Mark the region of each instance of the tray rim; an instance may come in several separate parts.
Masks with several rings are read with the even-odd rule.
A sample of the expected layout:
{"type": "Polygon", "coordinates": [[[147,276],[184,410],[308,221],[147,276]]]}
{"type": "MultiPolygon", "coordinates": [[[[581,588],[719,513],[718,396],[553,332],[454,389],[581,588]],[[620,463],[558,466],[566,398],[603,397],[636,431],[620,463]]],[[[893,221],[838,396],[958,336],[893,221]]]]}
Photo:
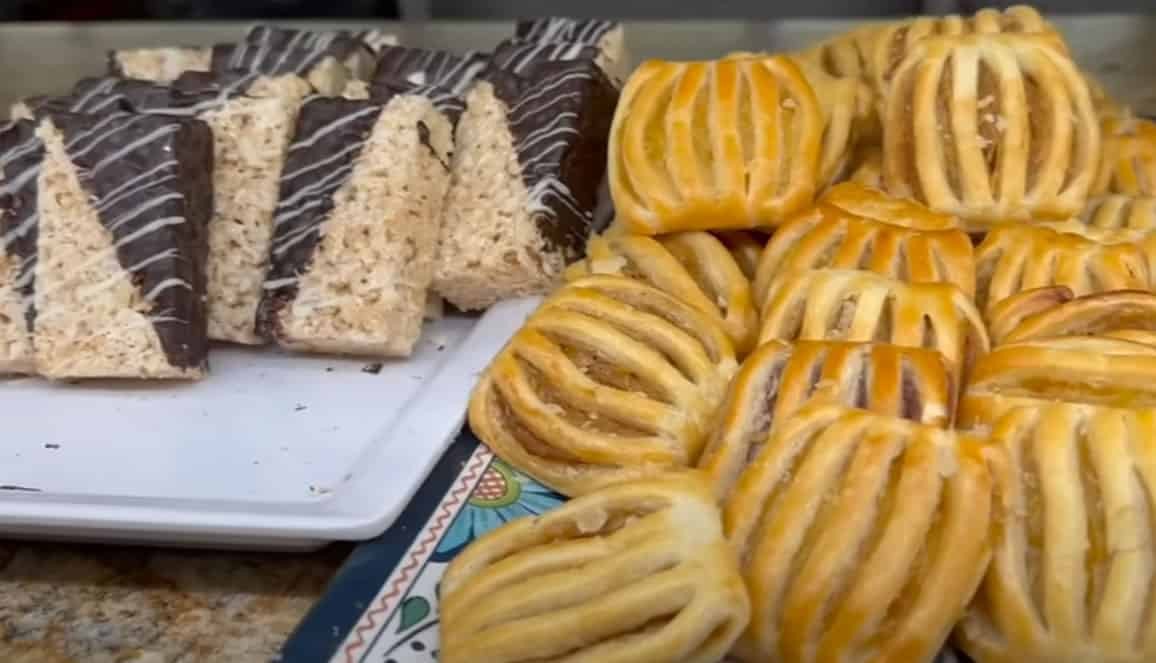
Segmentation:
{"type": "Polygon", "coordinates": [[[206,545],[253,549],[298,550],[316,548],[333,541],[362,541],[382,534],[404,510],[458,433],[475,379],[537,304],[537,297],[506,301],[476,319],[457,348],[450,352],[411,397],[410,402],[388,428],[367,444],[358,462],[364,463],[362,471],[327,499],[290,505],[265,502],[244,503],[227,501],[70,496],[62,494],[6,491],[0,494],[0,534],[22,537],[146,544],[206,545]],[[410,446],[405,453],[388,453],[390,438],[404,434],[429,440],[416,454],[410,446]],[[379,482],[383,474],[400,478],[400,485],[380,504],[365,499],[380,496],[367,487],[379,482]]]}

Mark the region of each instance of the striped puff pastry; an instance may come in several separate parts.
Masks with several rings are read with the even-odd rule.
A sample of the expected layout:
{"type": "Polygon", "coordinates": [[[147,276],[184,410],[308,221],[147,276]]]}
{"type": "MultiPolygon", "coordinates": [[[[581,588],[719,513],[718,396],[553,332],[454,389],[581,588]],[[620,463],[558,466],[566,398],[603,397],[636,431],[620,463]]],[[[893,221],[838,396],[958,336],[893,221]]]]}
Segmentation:
{"type": "Polygon", "coordinates": [[[993,9],[984,9],[969,17],[954,15],[935,17],[920,17],[884,25],[872,36],[871,47],[867,60],[867,71],[877,92],[885,93],[902,62],[924,39],[945,36],[989,35],[998,34],[1027,34],[1038,35],[1056,49],[1066,53],[1067,48],[1057,30],[1032,7],[1024,5],[1011,6],[1003,12],[993,9]]]}
{"type": "Polygon", "coordinates": [[[1147,290],[1119,290],[1076,297],[1070,288],[1063,286],[1052,286],[1028,290],[1003,300],[993,307],[988,316],[988,331],[994,345],[1037,339],[1067,336],[1106,336],[1125,339],[1138,335],[1156,332],[1156,295],[1147,290]]]}
{"type": "Polygon", "coordinates": [[[925,39],[917,43],[895,73],[884,112],[884,178],[887,189],[897,195],[915,198],[933,209],[963,217],[969,231],[982,231],[999,222],[1040,218],[1066,219],[1078,213],[1085,205],[1100,159],[1101,133],[1085,80],[1068,56],[1040,37],[1027,35],[984,35],[925,39]]]}
{"type": "Polygon", "coordinates": [[[1150,277],[1156,280],[1156,196],[1136,196],[1115,194],[1096,197],[1091,200],[1078,217],[1064,222],[1050,222],[1043,224],[1060,231],[1079,234],[1105,244],[1130,243],[1137,245],[1146,255],[1150,277]]]}
{"type": "Polygon", "coordinates": [[[1093,188],[1093,194],[1121,194],[1151,196],[1156,195],[1156,122],[1128,117],[1111,117],[1102,122],[1103,150],[1097,178],[1093,188]]]}
{"type": "Polygon", "coordinates": [[[723,537],[719,510],[704,482],[694,475],[668,477],[613,486],[573,500],[546,514],[514,520],[472,542],[447,568],[440,584],[441,662],[446,663],[531,663],[545,661],[616,663],[713,663],[722,659],[749,620],[749,601],[732,551],[723,537]]]}
{"type": "Polygon", "coordinates": [[[931,663],[982,580],[990,555],[992,485],[982,439],[883,415],[827,404],[816,404],[802,410],[773,432],[724,500],[724,531],[739,555],[752,602],[750,625],[734,649],[743,661],[809,663],[836,661],[931,663]]]}
{"type": "Polygon", "coordinates": [[[1088,336],[1071,336],[1027,340],[998,346],[977,361],[961,397],[956,424],[962,428],[987,428],[995,424],[1002,415],[1017,407],[1039,407],[1050,402],[1060,402],[1130,408],[1156,407],[1156,346],[1120,338],[1088,336]]]}
{"type": "Polygon", "coordinates": [[[761,346],[745,360],[730,386],[724,403],[715,419],[712,434],[699,464],[721,495],[728,492],[748,460],[756,456],[773,429],[809,403],[822,400],[940,427],[948,425],[953,414],[956,383],[942,355],[936,351],[875,343],[852,343],[837,341],[800,341],[793,343],[771,341],[761,346]]]}
{"type": "Polygon", "coordinates": [[[897,199],[854,183],[844,183],[833,188],[811,208],[778,229],[762,253],[754,284],[756,302],[762,302],[772,281],[777,274],[810,269],[859,269],[914,283],[946,282],[955,284],[969,297],[974,293],[975,263],[973,246],[968,236],[954,227],[955,218],[934,213],[913,201],[897,199]]]}
{"type": "Polygon", "coordinates": [[[1156,411],[1119,409],[1048,402],[1035,408],[1014,409],[996,423],[991,439],[1006,453],[992,455],[991,469],[998,496],[995,507],[998,522],[993,559],[977,597],[956,632],[959,645],[978,663],[1146,663],[1156,660],[1156,531],[1152,517],[1156,510],[1156,411]]]}
{"type": "Polygon", "coordinates": [[[989,341],[983,321],[970,298],[953,285],[944,283],[908,283],[865,271],[821,269],[782,274],[771,283],[765,300],[759,341],[834,340],[884,343],[939,351],[948,362],[954,376],[963,376],[975,357],[989,350],[989,341]]]}
{"type": "Polygon", "coordinates": [[[723,231],[714,233],[730,251],[734,259],[746,277],[753,282],[760,256],[767,242],[766,236],[756,231],[743,231],[723,231]]]}
{"type": "Polygon", "coordinates": [[[639,281],[619,276],[593,275],[568,283],[542,304],[483,373],[470,399],[469,420],[473,431],[502,459],[564,495],[577,496],[616,482],[646,478],[669,469],[694,465],[700,455],[708,426],[737,367],[731,343],[717,322],[671,295],[639,281]]]}
{"type": "Polygon", "coordinates": [[[619,233],[592,237],[588,243],[586,259],[570,266],[565,274],[568,281],[592,274],[614,274],[635,278],[661,289],[695,308],[722,326],[726,330],[739,354],[743,355],[751,349],[757,332],[758,318],[752,298],[750,281],[726,245],[712,234],[700,230],[653,237],[619,233]]]}
{"type": "Polygon", "coordinates": [[[684,230],[736,229],[778,225],[785,217],[810,203],[817,189],[824,125],[823,109],[800,68],[787,56],[736,57],[704,62],[646,61],[632,74],[623,91],[614,117],[609,146],[608,181],[619,223],[633,233],[651,235],[684,230]]]}
{"type": "Polygon", "coordinates": [[[1099,241],[1082,235],[1044,227],[1021,225],[1009,225],[996,228],[989,232],[976,251],[977,288],[976,301],[981,310],[988,313],[1004,300],[1026,290],[1051,286],[1066,286],[1076,297],[1117,290],[1147,289],[1150,283],[1147,257],[1141,248],[1132,243],[1099,241]]]}

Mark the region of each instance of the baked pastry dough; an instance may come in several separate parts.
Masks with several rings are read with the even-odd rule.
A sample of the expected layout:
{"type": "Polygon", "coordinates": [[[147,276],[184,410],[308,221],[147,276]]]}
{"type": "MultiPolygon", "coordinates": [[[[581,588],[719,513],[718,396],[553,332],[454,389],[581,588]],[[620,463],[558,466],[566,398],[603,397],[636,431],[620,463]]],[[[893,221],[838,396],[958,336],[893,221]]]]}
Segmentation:
{"type": "Polygon", "coordinates": [[[694,465],[700,454],[709,423],[737,366],[730,341],[715,321],[671,295],[646,284],[625,277],[598,275],[573,281],[546,300],[491,363],[476,386],[470,402],[469,420],[473,430],[499,457],[568,497],[590,492],[610,483],[652,476],[668,468],[694,465]]]}
{"type": "Polygon", "coordinates": [[[851,661],[931,663],[980,584],[991,553],[992,487],[982,439],[836,405],[818,404],[805,409],[773,431],[723,504],[726,534],[738,552],[751,597],[751,624],[734,649],[743,660],[792,662],[851,661]]]}
{"type": "Polygon", "coordinates": [[[632,232],[648,235],[685,230],[728,229],[773,226],[811,202],[817,188],[824,121],[822,108],[801,70],[789,56],[735,57],[707,62],[645,61],[632,75],[624,88],[614,117],[609,146],[608,180],[618,219],[632,232]]]}
{"type": "Polygon", "coordinates": [[[760,343],[772,340],[841,340],[857,342],[876,342],[937,350],[947,359],[954,375],[963,375],[975,356],[988,351],[989,341],[982,319],[971,300],[955,286],[944,283],[908,283],[865,271],[824,269],[780,274],[770,285],[764,304],[760,343]]]}
{"type": "Polygon", "coordinates": [[[1156,411],[1132,411],[1071,404],[1045,404],[1013,411],[996,423],[992,438],[1007,453],[992,455],[991,470],[996,487],[998,523],[993,559],[979,593],[957,631],[959,644],[979,663],[1146,663],[1156,659],[1156,595],[1153,591],[1156,545],[1151,497],[1156,491],[1156,411]]]}
{"type": "Polygon", "coordinates": [[[928,38],[918,42],[896,72],[887,100],[884,118],[884,179],[889,192],[922,201],[935,210],[957,215],[966,220],[968,230],[981,231],[996,223],[1040,217],[1062,219],[1075,215],[1083,208],[1096,174],[1101,148],[1100,130],[1085,81],[1071,60],[1042,38],[1023,34],[928,38]]]}
{"type": "Polygon", "coordinates": [[[767,240],[766,236],[756,231],[723,231],[715,234],[729,250],[745,276],[750,280],[754,279],[759,259],[767,240]]]}
{"type": "Polygon", "coordinates": [[[977,286],[976,301],[982,311],[986,312],[1003,300],[1025,290],[1057,285],[1069,288],[1076,297],[1115,290],[1147,289],[1150,283],[1147,259],[1143,250],[1131,243],[1105,243],[1080,235],[1058,231],[1052,228],[1020,225],[997,227],[989,233],[976,251],[977,286]]]}
{"type": "Polygon", "coordinates": [[[882,30],[880,25],[865,25],[823,41],[804,51],[802,55],[816,63],[828,74],[836,77],[866,80],[868,76],[868,61],[872,54],[876,39],[882,30]]]}
{"type": "Polygon", "coordinates": [[[795,58],[815,93],[822,109],[824,121],[822,150],[818,176],[820,185],[824,187],[842,178],[848,170],[848,163],[855,146],[863,135],[879,135],[879,120],[873,90],[859,78],[837,77],[826,72],[818,61],[802,55],[795,58]]]}
{"type": "Polygon", "coordinates": [[[440,584],[441,660],[445,663],[526,663],[542,661],[596,661],[600,663],[712,663],[721,660],[749,620],[749,602],[733,553],[723,537],[719,512],[704,482],[696,476],[680,476],[614,486],[571,501],[541,516],[514,520],[474,541],[447,567],[440,584]]]}
{"type": "Polygon", "coordinates": [[[884,185],[883,179],[882,148],[878,145],[868,145],[858,149],[852,159],[851,174],[848,181],[873,189],[883,189],[884,185]]]}
{"type": "Polygon", "coordinates": [[[973,245],[966,233],[951,228],[954,218],[933,213],[917,203],[891,198],[877,191],[851,184],[841,184],[818,201],[815,206],[778,229],[761,256],[754,287],[756,301],[762,303],[772,280],[780,273],[827,268],[864,270],[909,282],[944,282],[956,284],[969,297],[975,293],[975,261],[973,245]],[[856,189],[861,192],[859,200],[847,200],[856,189]]]}
{"type": "Polygon", "coordinates": [[[567,279],[572,280],[591,274],[617,274],[641,280],[669,293],[718,322],[727,332],[740,356],[752,348],[759,321],[752,298],[750,281],[727,248],[718,238],[706,232],[693,231],[652,238],[638,235],[616,234],[605,237],[594,236],[588,244],[586,260],[573,264],[566,272],[567,279]]]}
{"type": "Polygon", "coordinates": [[[1110,193],[1151,196],[1156,195],[1156,122],[1129,117],[1109,117],[1102,122],[1103,153],[1097,178],[1092,191],[1097,194],[1110,193]]]}
{"type": "Polygon", "coordinates": [[[720,496],[728,492],[749,459],[754,458],[767,439],[768,433],[810,402],[824,400],[941,427],[949,424],[954,409],[955,383],[943,357],[936,351],[882,344],[829,341],[801,341],[791,344],[773,340],[759,347],[742,365],[715,420],[712,433],[699,465],[708,475],[720,496]]]}
{"type": "Polygon", "coordinates": [[[1051,46],[1066,53],[1067,49],[1059,32],[1032,7],[1024,5],[1008,7],[1004,12],[993,9],[984,9],[969,17],[954,15],[938,17],[920,17],[885,25],[874,34],[868,62],[868,71],[877,93],[885,93],[900,64],[915,48],[918,43],[929,37],[1004,34],[1026,34],[1039,35],[1051,46]]]}
{"type": "Polygon", "coordinates": [[[1029,340],[998,346],[977,361],[960,402],[956,424],[962,428],[985,427],[993,425],[1001,416],[1016,407],[1036,407],[1048,402],[1062,402],[1121,407],[1156,407],[1156,347],[1121,339],[1089,336],[1072,336],[1029,340]]]}
{"type": "Polygon", "coordinates": [[[1082,222],[1090,227],[1106,230],[1120,230],[1141,233],[1145,235],[1156,234],[1156,197],[1149,196],[1108,195],[1091,199],[1079,217],[1082,222]]]}
{"type": "Polygon", "coordinates": [[[989,334],[994,344],[1011,343],[1026,340],[1064,336],[1109,336],[1128,339],[1130,332],[1156,332],[1156,295],[1146,290],[1121,290],[1076,297],[1069,287],[1053,286],[1025,291],[1003,300],[993,308],[989,316],[989,334]],[[1119,332],[1129,332],[1120,337],[1119,332]]]}

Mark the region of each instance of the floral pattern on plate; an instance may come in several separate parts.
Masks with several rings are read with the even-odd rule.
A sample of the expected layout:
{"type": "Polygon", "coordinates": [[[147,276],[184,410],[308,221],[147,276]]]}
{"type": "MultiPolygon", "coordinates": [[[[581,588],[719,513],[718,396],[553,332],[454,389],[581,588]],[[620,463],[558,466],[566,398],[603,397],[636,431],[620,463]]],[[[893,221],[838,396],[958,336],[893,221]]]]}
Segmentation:
{"type": "MultiPolygon", "coordinates": [[[[286,644],[280,663],[313,663],[324,658],[315,653],[323,647],[331,663],[435,663],[438,659],[438,592],[440,579],[448,563],[473,540],[512,519],[544,513],[564,502],[564,498],[498,459],[467,430],[455,442],[411,504],[390,530],[359,548],[330,587],[329,591],[286,644]],[[335,625],[343,597],[366,593],[366,601],[356,601],[357,613],[345,626],[335,625]],[[370,577],[373,586],[365,587],[370,577]]],[[[965,656],[946,650],[934,663],[971,663],[965,656]]]]}

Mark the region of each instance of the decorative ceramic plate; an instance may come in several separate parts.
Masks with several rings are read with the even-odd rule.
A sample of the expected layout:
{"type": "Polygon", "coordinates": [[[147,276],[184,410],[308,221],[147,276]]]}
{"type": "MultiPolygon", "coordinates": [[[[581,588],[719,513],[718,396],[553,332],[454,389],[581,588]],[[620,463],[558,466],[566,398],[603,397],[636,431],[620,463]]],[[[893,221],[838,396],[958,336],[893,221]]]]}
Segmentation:
{"type": "MultiPolygon", "coordinates": [[[[358,547],[331,583],[325,596],[317,603],[284,645],[280,659],[281,663],[435,663],[438,659],[438,584],[447,565],[470,541],[512,519],[540,514],[561,504],[566,499],[499,460],[467,429],[460,433],[400,517],[385,534],[358,547]]],[[[966,657],[945,651],[934,663],[970,663],[966,657]]]]}

